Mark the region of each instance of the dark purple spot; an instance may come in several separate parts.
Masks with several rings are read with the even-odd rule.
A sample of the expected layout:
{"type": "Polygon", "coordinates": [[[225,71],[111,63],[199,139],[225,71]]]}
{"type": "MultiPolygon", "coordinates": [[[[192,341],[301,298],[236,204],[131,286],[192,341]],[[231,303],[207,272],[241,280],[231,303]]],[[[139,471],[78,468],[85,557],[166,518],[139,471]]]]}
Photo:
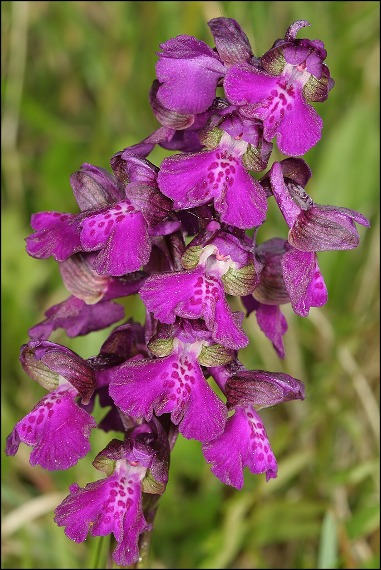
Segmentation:
{"type": "Polygon", "coordinates": [[[273,107],[271,111],[271,112],[275,112],[277,109],[279,105],[279,101],[277,101],[273,107]]]}

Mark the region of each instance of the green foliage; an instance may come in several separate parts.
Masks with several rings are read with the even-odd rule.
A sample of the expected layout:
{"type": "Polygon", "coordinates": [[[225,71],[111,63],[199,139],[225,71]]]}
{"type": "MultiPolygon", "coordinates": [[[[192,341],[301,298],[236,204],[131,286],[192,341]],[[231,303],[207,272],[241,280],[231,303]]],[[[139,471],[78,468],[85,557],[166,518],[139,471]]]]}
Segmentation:
{"type": "MultiPolygon", "coordinates": [[[[18,361],[20,345],[26,341],[28,328],[42,320],[44,311],[67,296],[54,260],[38,261],[28,257],[24,247],[31,213],[43,210],[77,211],[68,178],[84,161],[106,168],[113,153],[144,138],[158,126],[147,102],[160,43],[178,34],[191,34],[211,44],[207,20],[220,15],[235,18],[245,30],[257,55],[263,54],[294,20],[307,19],[312,25],[302,31],[306,37],[323,39],[328,52],[327,62],[336,83],[326,103],[315,105],[324,122],[323,139],[306,157],[314,173],[307,189],[316,202],[334,204],[359,210],[371,219],[371,230],[360,228],[361,244],[355,251],[321,253],[319,262],[329,290],[329,303],[303,320],[287,310],[286,359],[280,363],[270,343],[261,334],[252,315],[244,326],[253,343],[241,353],[246,366],[286,372],[306,382],[306,399],[261,412],[279,464],[278,478],[269,482],[248,473],[243,491],[224,487],[209,471],[197,442],[179,439],[173,451],[168,489],[161,499],[152,539],[151,568],[379,568],[378,410],[379,344],[379,107],[379,2],[337,2],[145,2],[2,2],[2,99],[3,107],[2,184],[3,188],[2,231],[2,357],[2,450],[12,426],[34,406],[45,391],[25,375],[18,361]]],[[[81,486],[100,477],[90,463],[112,436],[105,434],[104,441],[92,438],[92,453],[65,473],[49,473],[28,464],[30,449],[22,444],[16,458],[3,458],[3,568],[94,568],[107,547],[106,540],[89,538],[84,544],[73,544],[53,522],[53,511],[75,480],[81,486]]],[[[53,340],[68,346],[85,358],[96,354],[108,330],[72,340],[58,332],[53,340]]],[[[260,239],[285,235],[285,226],[274,208],[269,211],[269,220],[260,239]]],[[[137,299],[126,300],[126,313],[140,319],[145,315],[137,299]]],[[[149,158],[158,165],[167,152],[158,148],[149,158]]]]}

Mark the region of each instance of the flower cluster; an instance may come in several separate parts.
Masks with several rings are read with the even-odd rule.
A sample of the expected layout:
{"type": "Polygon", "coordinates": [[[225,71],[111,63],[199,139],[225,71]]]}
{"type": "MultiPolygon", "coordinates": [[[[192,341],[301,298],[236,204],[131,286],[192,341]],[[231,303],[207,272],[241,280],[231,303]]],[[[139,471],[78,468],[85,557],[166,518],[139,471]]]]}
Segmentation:
{"type": "Polygon", "coordinates": [[[66,499],[56,508],[55,521],[73,541],[84,541],[89,532],[95,536],[113,534],[115,539],[114,561],[120,565],[133,564],[139,557],[139,538],[151,528],[157,502],[150,500],[166,491],[170,453],[178,435],[201,441],[203,454],[217,479],[241,490],[246,466],[253,474],[265,474],[266,480],[277,477],[277,463],[258,410],[294,399],[304,399],[304,383],[284,373],[248,369],[238,360],[238,351],[249,343],[241,323],[254,310],[257,322],[281,359],[285,357],[283,338],[288,326],[279,306],[289,303],[296,314],[305,318],[311,309],[327,303],[327,290],[318,263],[317,252],[355,248],[360,242],[356,224],[370,225],[364,216],[347,208],[316,204],[305,190],[312,172],[302,157],[321,138],[322,120],[310,103],[325,101],[334,83],[325,62],[326,52],[321,40],[297,39],[297,33],[309,23],[297,20],[261,58],[254,55],[246,35],[235,20],[220,17],[208,22],[216,47],[183,34],[162,43],[149,99],[160,127],[139,143],[117,152],[110,160],[111,171],[85,163],[70,178],[79,213],[41,212],[32,216],[33,233],[25,239],[28,254],[36,258],[55,257],[70,297],[46,311],[46,318],[29,331],[30,341],[21,348],[20,361],[26,373],[49,391],[30,413],[18,422],[7,440],[6,454],[14,455],[22,442],[32,447],[30,463],[49,470],[68,469],[89,453],[91,430],[118,431],[121,435],[99,452],[92,464],[107,476],[82,488],[73,483],[66,499]],[[124,308],[114,300],[138,294],[147,310],[144,325],[130,319],[115,327],[94,357],[86,359],[48,338],[59,327],[72,337],[105,328],[124,319],[124,308]],[[289,228],[287,238],[275,237],[261,243],[258,238],[272,198],[289,228]],[[170,152],[158,168],[146,158],[157,144],[170,152]],[[267,170],[274,143],[286,157],[267,170]],[[92,416],[96,400],[107,412],[98,424],[92,416]],[[239,298],[244,311],[232,311],[230,297],[239,298]]]}

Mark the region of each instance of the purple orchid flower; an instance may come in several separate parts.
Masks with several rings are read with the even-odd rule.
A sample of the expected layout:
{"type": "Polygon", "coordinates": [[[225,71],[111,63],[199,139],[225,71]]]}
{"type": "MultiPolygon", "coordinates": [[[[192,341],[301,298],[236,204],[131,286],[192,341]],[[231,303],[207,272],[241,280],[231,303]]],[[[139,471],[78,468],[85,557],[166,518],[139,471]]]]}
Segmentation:
{"type": "Polygon", "coordinates": [[[87,252],[98,251],[93,261],[93,266],[99,274],[119,276],[136,271],[148,262],[151,250],[151,236],[160,235],[174,231],[178,228],[178,223],[162,223],[170,211],[170,202],[158,191],[156,183],[157,168],[147,161],[138,157],[130,157],[126,160],[118,160],[116,172],[119,178],[100,168],[87,164],[82,165],[81,169],[71,176],[71,182],[77,202],[82,210],[81,214],[62,214],[55,212],[42,212],[32,217],[32,227],[38,231],[27,238],[27,252],[34,257],[43,258],[52,256],[58,261],[63,261],[71,255],[80,251],[87,252]],[[130,173],[134,174],[129,178],[130,173]]]}
{"type": "Polygon", "coordinates": [[[112,533],[116,539],[117,545],[113,552],[114,561],[121,566],[128,566],[137,560],[139,553],[138,542],[140,534],[153,528],[145,519],[142,508],[142,491],[161,494],[165,489],[168,477],[168,465],[169,449],[168,440],[158,422],[153,422],[131,429],[125,442],[114,440],[97,456],[93,463],[96,468],[107,473],[107,478],[88,484],[83,489],[74,483],[70,488],[70,494],[55,510],[55,522],[60,526],[65,526],[65,535],[77,542],[83,542],[90,531],[93,536],[105,536],[112,533]]]}
{"type": "Polygon", "coordinates": [[[240,489],[244,486],[243,469],[247,466],[253,474],[266,473],[266,481],[277,477],[277,463],[269,442],[262,420],[252,406],[247,406],[243,408],[237,408],[234,414],[227,421],[225,430],[222,435],[214,440],[203,444],[203,453],[206,461],[212,465],[211,472],[225,484],[240,489]]]}
{"type": "Polygon", "coordinates": [[[298,380],[283,373],[271,373],[258,370],[248,371],[236,361],[222,370],[218,367],[209,369],[227,396],[227,404],[229,408],[235,410],[234,414],[228,418],[224,432],[214,440],[203,443],[203,453],[207,462],[211,464],[211,471],[224,483],[240,490],[243,486],[244,481],[243,472],[246,466],[254,474],[266,473],[266,482],[277,476],[277,462],[268,439],[265,428],[257,410],[293,399],[304,399],[304,385],[298,380]]]}
{"type": "Polygon", "coordinates": [[[303,159],[290,158],[273,164],[270,170],[261,181],[265,187],[270,188],[285,220],[289,227],[288,242],[297,249],[306,252],[353,249],[359,245],[359,236],[355,222],[369,228],[369,220],[358,212],[345,208],[333,206],[315,204],[304,190],[311,175],[311,171],[303,159]]]}
{"type": "Polygon", "coordinates": [[[67,348],[50,342],[32,341],[21,347],[20,359],[24,369],[30,377],[37,381],[50,392],[35,407],[32,411],[19,421],[7,439],[6,451],[7,455],[16,455],[21,441],[34,448],[30,456],[30,464],[33,466],[38,464],[47,470],[68,469],[74,465],[90,451],[89,437],[91,430],[97,427],[95,420],[75,402],[80,395],[83,403],[88,403],[95,387],[95,379],[93,371],[88,363],[67,348]]]}
{"type": "Polygon", "coordinates": [[[144,467],[132,465],[125,461],[121,460],[117,462],[114,473],[102,480],[87,484],[84,488],[80,488],[77,483],[70,486],[70,494],[56,509],[55,523],[59,526],[65,526],[65,534],[72,540],[76,542],[83,542],[90,531],[93,536],[103,536],[113,533],[117,542],[117,546],[113,553],[114,561],[121,566],[131,565],[138,557],[138,539],[141,533],[152,528],[147,523],[142,512],[141,499],[141,481],[146,471],[144,467]]]}
{"type": "Polygon", "coordinates": [[[258,123],[254,125],[233,114],[221,121],[206,134],[203,141],[207,149],[198,153],[171,156],[163,160],[158,177],[158,182],[161,192],[173,200],[175,209],[185,209],[213,202],[222,222],[242,229],[246,229],[261,225],[264,221],[267,209],[266,195],[259,183],[247,173],[247,169],[262,170],[266,167],[272,147],[262,139],[261,127],[258,123]]]}
{"type": "Polygon", "coordinates": [[[208,384],[200,365],[209,362],[211,357],[221,359],[227,362],[233,358],[233,354],[222,347],[214,345],[209,332],[203,326],[184,321],[171,327],[165,327],[161,335],[150,342],[149,347],[158,358],[145,358],[133,359],[117,367],[105,370],[101,376],[105,377],[109,383],[109,392],[115,403],[123,412],[131,416],[149,421],[154,413],[158,415],[170,412],[172,422],[177,426],[184,437],[205,441],[216,436],[222,432],[226,419],[226,408],[208,384]]]}
{"type": "Polygon", "coordinates": [[[221,232],[204,244],[189,245],[183,256],[183,265],[186,271],[180,271],[153,275],[146,280],[139,293],[146,307],[162,323],[173,324],[177,316],[189,319],[198,319],[203,318],[215,342],[232,349],[242,348],[249,342],[241,327],[242,314],[231,312],[225,296],[225,292],[233,294],[250,294],[256,285],[256,270],[252,254],[245,249],[239,239],[221,232]]]}
{"type": "Polygon", "coordinates": [[[325,100],[334,83],[330,76],[328,68],[323,62],[327,55],[322,41],[303,39],[298,41],[295,37],[299,29],[310,24],[305,21],[298,21],[289,27],[283,40],[278,40],[274,45],[261,59],[261,68],[252,65],[242,64],[230,67],[224,78],[224,88],[227,99],[234,105],[240,105],[243,116],[262,120],[264,127],[264,138],[270,142],[276,135],[278,146],[282,153],[293,156],[304,154],[321,139],[322,121],[309,102],[325,100]]]}

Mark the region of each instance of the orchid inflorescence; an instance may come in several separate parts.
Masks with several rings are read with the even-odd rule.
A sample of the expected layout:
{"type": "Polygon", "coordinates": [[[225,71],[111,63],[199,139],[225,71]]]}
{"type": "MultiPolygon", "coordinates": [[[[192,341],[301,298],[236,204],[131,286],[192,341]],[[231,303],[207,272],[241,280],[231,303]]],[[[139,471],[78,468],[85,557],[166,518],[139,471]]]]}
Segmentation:
{"type": "Polygon", "coordinates": [[[203,454],[217,479],[241,490],[245,466],[254,474],[265,473],[267,481],[277,476],[277,463],[258,410],[293,399],[304,399],[304,383],[284,373],[245,369],[237,353],[250,342],[242,326],[244,317],[254,312],[259,326],[281,359],[285,357],[283,338],[288,326],[279,306],[290,303],[294,313],[305,318],[311,309],[327,303],[327,289],[318,264],[317,251],[353,249],[360,243],[356,224],[370,226],[364,215],[346,208],[316,204],[305,191],[312,171],[301,157],[321,139],[322,121],[310,102],[324,102],[334,84],[325,62],[326,52],[322,41],[296,38],[298,32],[310,23],[303,20],[293,23],[263,56],[256,57],[243,30],[235,20],[221,17],[208,21],[215,44],[213,48],[191,36],[180,35],[161,44],[149,101],[160,127],[142,141],[116,153],[110,160],[112,172],[86,163],[69,178],[80,213],[39,212],[31,217],[33,232],[26,240],[28,254],[38,259],[55,258],[70,297],[45,311],[46,319],[29,330],[30,341],[21,347],[20,361],[26,373],[49,391],[32,411],[17,423],[7,440],[6,454],[15,455],[21,442],[33,447],[29,462],[49,470],[67,470],[89,453],[91,430],[115,431],[121,434],[96,455],[92,465],[107,476],[82,488],[75,484],[55,512],[55,521],[77,543],[85,540],[89,532],[94,536],[115,535],[114,561],[120,566],[137,563],[141,536],[151,530],[158,498],[166,489],[170,454],[178,435],[201,441],[203,454]],[[106,328],[124,318],[124,308],[114,300],[138,294],[146,308],[145,324],[129,320],[113,329],[96,356],[85,359],[66,347],[48,340],[54,330],[63,329],[70,338],[106,328]],[[287,239],[276,237],[258,243],[269,200],[273,197],[289,229],[287,239]],[[172,152],[158,168],[146,158],[157,145],[172,152]],[[285,156],[260,177],[256,174],[267,169],[274,141],[285,156]],[[98,425],[92,414],[98,396],[98,406],[109,409],[98,425]],[[232,311],[228,298],[239,297],[245,312],[232,311]]]}

